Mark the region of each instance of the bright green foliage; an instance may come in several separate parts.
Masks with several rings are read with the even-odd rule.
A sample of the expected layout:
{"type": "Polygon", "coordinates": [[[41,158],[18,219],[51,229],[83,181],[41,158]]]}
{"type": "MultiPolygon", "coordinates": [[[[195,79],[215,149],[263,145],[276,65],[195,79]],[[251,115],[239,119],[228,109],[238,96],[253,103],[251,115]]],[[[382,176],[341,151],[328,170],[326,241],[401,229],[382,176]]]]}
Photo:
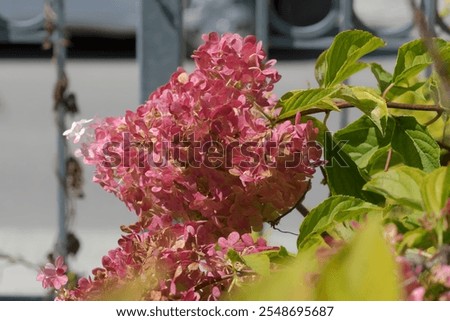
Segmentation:
{"type": "Polygon", "coordinates": [[[392,118],[389,118],[389,122],[386,131],[383,135],[379,128],[375,126],[368,116],[363,116],[334,134],[335,139],[342,142],[347,142],[343,145],[343,149],[351,158],[360,169],[364,169],[368,166],[376,152],[381,148],[390,144],[392,136],[392,134],[395,124],[392,118]]]}
{"type": "Polygon", "coordinates": [[[392,82],[392,74],[388,72],[380,65],[376,63],[371,63],[371,70],[378,82],[380,92],[384,92],[389,86],[392,82]]]}
{"type": "Polygon", "coordinates": [[[335,96],[339,88],[329,88],[325,89],[319,88],[313,89],[301,90],[289,92],[281,97],[279,104],[282,108],[280,118],[283,119],[291,117],[295,115],[296,113],[304,111],[314,107],[317,107],[332,110],[340,111],[333,102],[332,100],[335,96]]]}
{"type": "Polygon", "coordinates": [[[409,206],[418,210],[423,210],[420,192],[420,188],[424,181],[425,173],[415,168],[404,166],[400,166],[398,167],[392,168],[388,171],[375,174],[372,178],[364,187],[364,189],[381,194],[388,199],[391,199],[402,205],[409,206]]]}
{"type": "Polygon", "coordinates": [[[386,117],[388,113],[386,102],[375,90],[368,88],[364,87],[350,86],[346,86],[342,88],[339,94],[339,97],[352,104],[363,112],[370,117],[370,118],[378,128],[383,134],[386,124],[386,117]]]}
{"type": "Polygon", "coordinates": [[[396,117],[396,125],[393,136],[392,143],[393,149],[400,153],[403,157],[406,165],[412,166],[422,169],[427,172],[430,172],[439,167],[439,158],[440,150],[439,146],[431,136],[423,125],[419,124],[414,117],[406,116],[404,117],[396,117]]]}
{"type": "Polygon", "coordinates": [[[345,31],[337,35],[330,48],[323,52],[318,59],[316,65],[316,79],[321,87],[331,87],[344,81],[357,72],[367,67],[369,65],[359,61],[360,58],[369,53],[384,45],[384,41],[368,32],[357,30],[345,31]]]}
{"type": "MultiPolygon", "coordinates": [[[[398,52],[396,65],[392,73],[376,63],[367,64],[359,61],[362,57],[383,45],[383,40],[362,31],[347,31],[338,35],[332,45],[317,60],[315,73],[320,88],[298,90],[287,93],[280,100],[280,122],[294,117],[298,112],[312,114],[320,111],[330,113],[342,106],[354,106],[365,114],[333,135],[322,122],[310,116],[303,116],[302,121],[312,120],[320,131],[318,140],[324,146],[325,180],[332,195],[310,211],[302,222],[297,243],[299,253],[296,261],[270,274],[273,259],[260,254],[241,258],[257,273],[264,276],[261,283],[243,289],[237,297],[253,300],[400,300],[412,294],[403,292],[400,270],[394,256],[405,262],[414,258],[414,264],[424,264],[417,272],[411,271],[408,277],[413,277],[416,287],[425,286],[429,298],[437,298],[448,289],[432,280],[430,267],[443,268],[428,258],[445,249],[444,245],[450,243],[450,170],[441,163],[440,156],[445,154],[445,148],[441,148],[435,139],[442,137],[441,146],[445,143],[446,113],[432,126],[433,132],[431,136],[425,123],[433,119],[437,112],[429,112],[426,106],[450,108],[442,98],[442,80],[434,74],[429,79],[419,79],[423,70],[432,65],[433,60],[422,40],[416,40],[401,46],[398,52]],[[369,65],[378,83],[378,88],[344,85],[344,80],[369,65]],[[419,115],[416,109],[424,109],[419,115]]],[[[450,62],[450,44],[441,40],[433,41],[445,64],[450,62]]],[[[449,260],[440,263],[450,265],[449,260]]]]}
{"type": "Polygon", "coordinates": [[[399,48],[396,65],[394,71],[392,80],[394,84],[399,85],[406,85],[409,78],[417,75],[431,64],[432,60],[422,40],[415,40],[410,42],[403,45],[399,48]]]}
{"type": "MultiPolygon", "coordinates": [[[[450,108],[442,98],[442,80],[434,74],[429,79],[420,79],[422,71],[433,64],[433,60],[422,40],[415,40],[400,47],[395,68],[392,73],[376,63],[367,64],[359,61],[362,57],[383,45],[383,41],[364,31],[347,31],[338,35],[328,50],[324,51],[317,60],[315,74],[320,88],[295,90],[286,94],[280,100],[280,122],[294,117],[298,112],[312,114],[320,111],[330,113],[342,106],[354,106],[365,114],[352,123],[332,134],[322,122],[310,116],[303,116],[302,121],[312,120],[319,131],[319,142],[324,145],[325,179],[331,195],[309,213],[302,222],[297,243],[299,253],[296,261],[269,274],[268,267],[275,261],[260,254],[242,258],[259,274],[264,276],[260,283],[243,289],[238,298],[257,300],[399,300],[411,295],[411,281],[418,287],[425,286],[427,298],[437,298],[448,289],[432,280],[430,267],[443,268],[428,258],[445,249],[444,245],[450,243],[450,170],[441,164],[440,156],[445,154],[445,148],[441,148],[435,139],[442,137],[441,147],[450,129],[445,134],[446,113],[432,126],[433,132],[431,136],[425,123],[433,119],[437,113],[428,111],[426,106],[450,108]],[[369,65],[378,83],[378,88],[344,85],[344,80],[369,65]],[[418,272],[410,271],[409,288],[405,288],[394,255],[404,264],[413,258],[415,264],[423,264],[418,272]],[[416,103],[420,108],[425,110],[417,113],[416,103]]],[[[450,63],[450,44],[441,40],[433,40],[445,63],[450,63]]],[[[449,261],[438,262],[450,266],[449,261]]],[[[404,265],[401,270],[408,269],[408,265],[404,265]]]]}
{"type": "Polygon", "coordinates": [[[348,221],[354,220],[358,221],[362,215],[370,213],[381,213],[383,209],[375,205],[353,197],[347,196],[334,196],[327,199],[310,212],[303,222],[300,228],[300,233],[297,241],[299,248],[303,248],[303,245],[307,243],[309,238],[330,230],[339,224],[348,221]]]}
{"type": "Polygon", "coordinates": [[[390,155],[389,166],[391,168],[397,165],[403,164],[404,162],[403,158],[400,153],[392,149],[390,145],[388,145],[378,149],[376,152],[374,152],[368,163],[368,166],[366,167],[366,171],[368,175],[372,176],[377,173],[381,171],[385,170],[386,164],[387,164],[389,155],[390,155]]]}

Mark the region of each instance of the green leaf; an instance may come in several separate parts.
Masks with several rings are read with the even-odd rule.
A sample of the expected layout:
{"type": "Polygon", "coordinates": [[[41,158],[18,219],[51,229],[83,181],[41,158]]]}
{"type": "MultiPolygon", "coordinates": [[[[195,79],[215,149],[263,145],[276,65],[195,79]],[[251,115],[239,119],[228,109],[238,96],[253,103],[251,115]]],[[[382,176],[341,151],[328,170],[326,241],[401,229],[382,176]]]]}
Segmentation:
{"type": "Polygon", "coordinates": [[[445,206],[448,198],[450,197],[449,192],[450,180],[449,167],[442,167],[430,173],[426,176],[422,185],[421,186],[421,193],[425,209],[429,214],[434,214],[438,217],[445,206]]]}
{"type": "MultiPolygon", "coordinates": [[[[422,39],[417,39],[401,46],[398,51],[397,60],[393,76],[393,80],[394,84],[409,88],[408,83],[411,77],[415,77],[422,71],[433,63],[433,59],[429,53],[427,48],[422,39]]],[[[450,68],[448,65],[450,62],[450,46],[448,42],[442,39],[435,38],[433,39],[435,47],[444,63],[447,64],[447,68],[450,68]]]]}
{"type": "Polygon", "coordinates": [[[370,88],[365,87],[349,86],[344,86],[338,94],[338,97],[343,99],[352,104],[359,109],[369,117],[383,134],[386,124],[386,118],[388,115],[388,109],[385,100],[374,90],[370,88]]]}
{"type": "Polygon", "coordinates": [[[245,264],[258,274],[264,276],[269,276],[270,274],[270,260],[268,256],[266,254],[262,253],[254,253],[256,254],[251,254],[243,256],[243,257],[245,264]]]}
{"type": "Polygon", "coordinates": [[[364,115],[360,118],[346,127],[336,132],[334,135],[335,140],[347,142],[343,147],[343,149],[351,158],[359,168],[363,169],[367,167],[372,156],[382,147],[387,146],[390,142],[395,125],[395,123],[392,118],[389,118],[387,129],[387,131],[384,136],[382,134],[374,124],[369,117],[364,115]]]}
{"type": "Polygon", "coordinates": [[[396,168],[391,168],[386,172],[382,172],[375,174],[369,182],[364,186],[364,190],[372,191],[395,201],[399,204],[408,206],[422,211],[422,200],[420,192],[420,188],[424,181],[425,173],[418,169],[406,166],[397,166],[396,168]]]}
{"type": "Polygon", "coordinates": [[[282,109],[278,119],[284,119],[289,118],[295,115],[300,112],[313,108],[319,107],[321,108],[335,110],[339,111],[330,98],[338,91],[338,88],[318,88],[314,89],[302,90],[293,91],[289,92],[282,96],[278,104],[282,109]]]}
{"type": "Polygon", "coordinates": [[[362,176],[357,166],[348,154],[343,149],[343,143],[338,143],[331,135],[328,131],[325,136],[325,144],[324,155],[327,162],[325,169],[327,182],[332,195],[344,195],[353,196],[358,198],[365,199],[366,195],[362,192],[362,188],[367,181],[362,176]]]}
{"type": "Polygon", "coordinates": [[[334,196],[327,199],[312,210],[304,220],[300,228],[300,233],[297,242],[299,248],[303,246],[303,244],[307,242],[309,238],[324,232],[338,224],[352,219],[356,219],[363,214],[376,211],[381,213],[384,209],[360,199],[348,196],[334,196]]]}
{"type": "Polygon", "coordinates": [[[404,159],[399,153],[392,149],[390,145],[387,145],[377,150],[372,156],[369,161],[366,169],[369,176],[373,176],[375,174],[379,172],[384,171],[389,153],[390,148],[391,150],[391,154],[389,164],[389,168],[392,168],[396,166],[404,163],[404,159]]]}
{"type": "Polygon", "coordinates": [[[317,283],[316,295],[315,299],[321,301],[339,301],[343,300],[347,301],[362,300],[374,301],[377,300],[398,300],[402,299],[402,289],[400,281],[398,268],[392,253],[391,249],[383,238],[381,229],[379,225],[371,220],[366,228],[358,233],[350,244],[349,244],[336,255],[331,260],[325,267],[317,283]]]}
{"type": "Polygon", "coordinates": [[[431,64],[432,60],[428,52],[426,47],[421,39],[417,39],[407,43],[401,46],[398,51],[397,60],[393,75],[393,82],[397,85],[401,85],[407,82],[409,78],[417,75],[431,64]]]}
{"type": "Polygon", "coordinates": [[[388,86],[392,83],[392,74],[384,70],[382,66],[376,63],[371,63],[371,70],[377,80],[379,89],[380,89],[380,92],[384,92],[388,86]]]}
{"type": "Polygon", "coordinates": [[[396,125],[392,140],[392,148],[401,154],[407,165],[421,169],[427,172],[430,172],[440,167],[440,147],[427,131],[426,127],[417,122],[416,118],[409,116],[401,116],[399,117],[394,117],[396,121],[396,125]]]}
{"type": "Polygon", "coordinates": [[[316,63],[316,78],[321,87],[331,87],[342,82],[355,73],[367,67],[367,63],[357,62],[360,58],[384,45],[384,41],[368,32],[359,30],[348,30],[338,34],[329,48],[323,53],[319,57],[316,63]]]}
{"type": "Polygon", "coordinates": [[[319,56],[316,61],[315,68],[315,78],[319,85],[323,87],[322,84],[323,84],[325,79],[324,78],[327,72],[327,63],[326,59],[327,59],[328,50],[324,50],[319,56]]]}

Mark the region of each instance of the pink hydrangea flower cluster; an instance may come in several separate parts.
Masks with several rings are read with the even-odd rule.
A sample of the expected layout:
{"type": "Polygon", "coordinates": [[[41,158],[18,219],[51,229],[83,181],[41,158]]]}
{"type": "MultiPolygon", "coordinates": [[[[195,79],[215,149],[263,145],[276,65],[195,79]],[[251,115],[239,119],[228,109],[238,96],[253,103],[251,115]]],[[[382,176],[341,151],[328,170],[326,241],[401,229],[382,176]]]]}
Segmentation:
{"type": "Polygon", "coordinates": [[[261,45],[252,35],[244,38],[236,34],[226,34],[221,37],[215,33],[204,36],[205,43],[193,53],[196,69],[189,74],[181,67],[174,73],[167,84],[156,90],[143,105],[139,106],[136,111],[127,111],[124,117],[110,118],[95,122],[90,128],[94,133],[91,139],[84,133],[84,142],[81,149],[85,162],[96,167],[95,180],[106,190],[113,193],[120,199],[144,221],[154,215],[170,214],[175,219],[185,221],[208,220],[216,230],[225,235],[233,231],[244,233],[261,229],[263,221],[272,221],[294,205],[306,192],[310,178],[320,163],[321,151],[314,142],[317,132],[311,122],[301,123],[299,115],[295,121],[275,122],[279,112],[272,90],[280,76],[274,67],[275,60],[264,61],[266,57],[261,45]]]}
{"type": "Polygon", "coordinates": [[[173,224],[170,216],[166,215],[162,217],[154,216],[147,227],[143,227],[138,224],[125,228],[128,233],[119,240],[119,247],[110,251],[102,260],[103,267],[94,269],[92,277],[80,279],[77,288],[71,290],[65,289],[59,293],[58,300],[87,300],[110,299],[108,295],[116,292],[120,294],[125,290],[121,287],[134,283],[133,291],[134,299],[149,300],[217,300],[223,292],[227,291],[235,278],[242,280],[255,277],[253,272],[244,264],[234,264],[228,257],[229,250],[235,250],[240,256],[278,248],[268,246],[262,238],[255,240],[248,234],[240,235],[236,232],[232,233],[226,238],[219,238],[218,243],[214,242],[204,222],[189,222],[185,224],[173,224]],[[135,279],[143,280],[144,286],[136,286],[135,279]]]}

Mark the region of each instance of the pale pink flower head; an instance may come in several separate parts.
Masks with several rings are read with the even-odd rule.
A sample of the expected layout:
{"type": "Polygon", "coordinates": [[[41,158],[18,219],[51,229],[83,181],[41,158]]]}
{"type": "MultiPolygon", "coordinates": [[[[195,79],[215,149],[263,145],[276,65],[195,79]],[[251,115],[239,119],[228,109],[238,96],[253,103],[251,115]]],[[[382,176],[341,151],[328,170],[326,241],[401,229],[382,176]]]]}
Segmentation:
{"type": "Polygon", "coordinates": [[[37,281],[41,281],[43,288],[54,288],[58,290],[62,287],[68,282],[68,278],[65,274],[67,270],[67,266],[64,263],[64,258],[60,256],[55,260],[55,264],[47,263],[40,271],[37,276],[37,281]]]}
{"type": "Polygon", "coordinates": [[[75,144],[79,142],[81,138],[81,136],[85,133],[86,129],[84,126],[85,124],[89,123],[94,119],[85,120],[87,119],[82,119],[82,120],[74,122],[72,124],[71,128],[67,130],[63,133],[63,136],[66,136],[67,139],[72,139],[75,144]]]}

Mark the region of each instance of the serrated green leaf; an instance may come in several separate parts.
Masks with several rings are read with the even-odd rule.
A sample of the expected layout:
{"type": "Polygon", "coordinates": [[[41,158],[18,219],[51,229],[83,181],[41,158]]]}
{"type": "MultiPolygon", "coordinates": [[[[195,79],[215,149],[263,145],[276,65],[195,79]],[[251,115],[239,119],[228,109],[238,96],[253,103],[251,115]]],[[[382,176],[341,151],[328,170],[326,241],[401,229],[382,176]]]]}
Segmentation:
{"type": "Polygon", "coordinates": [[[244,262],[245,264],[258,274],[264,276],[269,276],[270,274],[270,260],[268,256],[266,254],[262,253],[254,253],[256,254],[251,254],[243,256],[244,262]]]}
{"type": "Polygon", "coordinates": [[[392,83],[392,74],[384,70],[382,66],[376,63],[371,63],[371,70],[377,80],[379,89],[380,89],[380,92],[384,92],[388,86],[392,83]]]}
{"type": "Polygon", "coordinates": [[[422,210],[422,200],[420,192],[420,188],[424,181],[425,173],[422,171],[416,168],[405,166],[398,166],[394,168],[390,168],[387,172],[382,172],[375,174],[369,182],[364,186],[364,190],[372,191],[372,192],[377,193],[387,198],[395,201],[399,204],[408,206],[418,210],[422,210]]]}
{"type": "Polygon", "coordinates": [[[278,105],[282,107],[282,110],[279,116],[279,119],[284,119],[289,118],[295,115],[299,112],[305,111],[312,108],[318,107],[322,108],[335,110],[339,111],[330,98],[338,91],[338,88],[317,88],[313,89],[301,90],[293,91],[289,92],[282,96],[278,103],[278,105]]]}
{"type": "Polygon", "coordinates": [[[426,47],[421,39],[417,39],[402,45],[398,51],[397,60],[393,75],[393,82],[397,85],[401,85],[406,82],[409,78],[417,75],[431,64],[432,60],[430,56],[426,47]]]}
{"type": "Polygon", "coordinates": [[[356,219],[363,214],[371,212],[382,212],[383,208],[354,197],[338,195],[340,196],[332,196],[310,211],[302,223],[299,236],[297,242],[298,246],[302,247],[304,243],[308,241],[309,238],[322,233],[345,221],[356,219]]]}
{"type": "MultiPolygon", "coordinates": [[[[416,39],[401,46],[398,51],[397,60],[393,76],[393,80],[394,84],[404,87],[407,85],[409,79],[418,75],[422,71],[433,63],[433,59],[429,53],[427,48],[422,39],[416,39]]],[[[447,65],[448,70],[450,70],[450,66],[448,65],[450,62],[450,46],[448,42],[442,39],[437,38],[433,39],[435,47],[444,63],[447,65]]]]}
{"type": "Polygon", "coordinates": [[[351,242],[335,256],[331,260],[325,267],[318,279],[315,299],[322,301],[338,301],[343,300],[347,301],[358,300],[400,300],[403,296],[398,267],[392,254],[391,248],[387,244],[383,237],[380,225],[370,220],[368,226],[357,234],[351,242]]]}
{"type": "Polygon", "coordinates": [[[368,32],[359,30],[348,30],[338,34],[329,48],[323,53],[319,57],[317,61],[315,70],[316,78],[321,87],[332,87],[342,82],[355,73],[367,67],[367,63],[357,62],[360,58],[369,53],[384,45],[384,41],[368,32]]]}
{"type": "Polygon", "coordinates": [[[402,155],[406,165],[422,169],[426,172],[430,172],[440,167],[440,163],[439,159],[440,155],[440,147],[427,131],[426,127],[418,123],[415,117],[407,116],[401,116],[399,117],[394,117],[396,124],[392,140],[392,148],[402,155]]]}
{"type": "Polygon", "coordinates": [[[343,147],[343,149],[352,159],[359,168],[363,169],[367,167],[370,160],[375,153],[381,148],[390,144],[392,134],[395,126],[395,122],[391,117],[389,119],[385,135],[383,136],[382,134],[374,124],[369,117],[364,115],[360,118],[346,127],[338,131],[334,134],[334,138],[339,141],[346,141],[346,143],[343,147]]]}
{"type": "Polygon", "coordinates": [[[352,104],[359,109],[365,114],[369,117],[383,134],[385,129],[386,123],[386,118],[388,115],[388,110],[386,102],[377,92],[370,88],[365,87],[349,86],[344,86],[338,94],[338,97],[343,99],[352,104]]]}
{"type": "Polygon", "coordinates": [[[441,167],[430,173],[424,178],[424,182],[421,186],[421,193],[425,209],[429,214],[433,214],[439,216],[442,210],[446,204],[447,200],[450,196],[448,191],[450,184],[450,175],[448,174],[449,170],[448,167],[441,167]]]}

